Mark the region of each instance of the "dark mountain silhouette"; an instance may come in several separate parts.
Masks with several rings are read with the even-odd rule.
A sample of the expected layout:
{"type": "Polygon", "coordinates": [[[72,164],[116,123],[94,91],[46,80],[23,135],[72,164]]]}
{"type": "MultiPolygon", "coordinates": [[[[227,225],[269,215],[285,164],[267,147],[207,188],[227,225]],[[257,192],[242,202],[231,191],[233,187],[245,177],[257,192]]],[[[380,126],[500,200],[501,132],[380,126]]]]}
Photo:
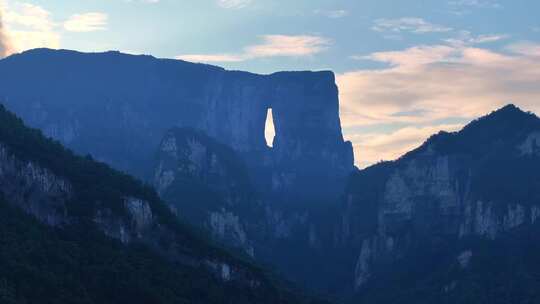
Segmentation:
{"type": "Polygon", "coordinates": [[[272,279],[249,261],[237,258],[210,243],[177,220],[153,190],[134,179],[93,160],[89,155],[85,158],[77,156],[56,142],[46,138],[37,130],[26,128],[20,119],[0,107],[0,268],[0,302],[8,303],[302,303],[304,299],[272,279]]]}
{"type": "MultiPolygon", "coordinates": [[[[511,104],[471,123],[458,132],[441,132],[429,138],[424,144],[395,161],[384,162],[362,170],[354,170],[351,144],[342,140],[337,89],[332,72],[283,72],[267,75],[225,70],[220,67],[111,52],[90,54],[39,49],[0,60],[0,99],[32,126],[86,157],[81,159],[56,143],[23,135],[8,144],[17,152],[15,160],[4,154],[3,163],[10,175],[2,180],[6,214],[42,232],[51,243],[66,242],[76,247],[74,260],[78,260],[89,245],[106,249],[101,257],[114,256],[121,260],[149,260],[156,268],[119,266],[118,274],[134,273],[126,288],[139,283],[141,300],[164,278],[191,277],[194,265],[205,270],[188,289],[168,282],[158,292],[179,299],[171,290],[180,288],[187,300],[200,285],[210,285],[216,297],[202,299],[211,303],[235,295],[235,303],[273,303],[301,301],[250,263],[250,257],[271,267],[304,287],[357,303],[538,303],[538,241],[540,206],[540,119],[511,104]],[[177,218],[207,231],[214,241],[241,251],[243,258],[234,257],[191,233],[177,218]],[[264,125],[269,108],[273,110],[276,135],[273,147],[265,146],[264,125]],[[95,158],[153,184],[164,204],[150,188],[91,159],[95,158]],[[70,225],[74,223],[93,223],[94,231],[82,226],[93,241],[83,244],[70,225]],[[163,271],[173,263],[181,274],[163,271]],[[146,276],[157,277],[157,281],[142,279],[146,276]]],[[[0,276],[0,292],[12,298],[21,282],[0,276]]],[[[86,268],[66,268],[55,290],[71,272],[86,272],[86,268]]],[[[101,296],[113,287],[95,284],[90,286],[101,296]]],[[[92,265],[106,272],[108,268],[94,260],[92,265]]],[[[74,280],[77,290],[89,282],[74,280]]],[[[57,260],[55,252],[42,255],[57,260]]],[[[89,272],[90,279],[102,274],[89,272]]]]}
{"type": "Polygon", "coordinates": [[[378,164],[354,174],[350,182],[342,224],[345,241],[358,252],[356,260],[350,264],[355,266],[355,284],[359,301],[382,303],[531,303],[538,301],[537,257],[538,251],[537,240],[540,210],[540,119],[533,114],[524,112],[511,104],[471,123],[460,131],[452,133],[442,132],[429,138],[422,146],[395,161],[378,164]]]}
{"type": "Polygon", "coordinates": [[[0,60],[0,96],[7,108],[23,118],[25,122],[82,154],[90,154],[116,168],[150,181],[155,152],[166,131],[173,127],[188,127],[202,131],[241,154],[259,191],[293,201],[310,197],[326,196],[333,197],[342,190],[342,182],[353,168],[352,145],[343,140],[339,116],[338,94],[333,72],[283,72],[266,75],[235,71],[227,71],[218,67],[181,61],[123,54],[118,52],[86,53],[64,50],[35,49],[0,60]],[[272,109],[276,133],[273,148],[267,147],[264,134],[268,109],[272,109]],[[311,185],[319,180],[324,186],[315,194],[311,185]]]}
{"type": "MultiPolygon", "coordinates": [[[[318,236],[332,233],[316,223],[328,216],[322,210],[333,204],[342,192],[353,166],[352,145],[343,140],[339,115],[338,92],[333,72],[282,72],[266,75],[224,70],[218,67],[175,60],[159,59],[149,56],[136,56],[112,52],[90,54],[64,50],[36,49],[0,60],[0,99],[27,123],[82,155],[87,155],[149,182],[155,182],[154,174],[164,173],[162,181],[172,178],[186,180],[175,168],[162,172],[154,165],[168,154],[160,153],[161,144],[172,128],[196,131],[198,145],[188,145],[186,141],[179,141],[179,148],[198,154],[201,145],[208,151],[212,150],[222,165],[228,154],[234,154],[249,179],[249,185],[239,189],[241,196],[229,190],[210,191],[224,196],[210,199],[205,187],[193,179],[190,187],[177,182],[160,191],[169,206],[192,206],[199,209],[196,225],[211,229],[210,234],[223,237],[226,242],[296,278],[321,281],[314,274],[320,259],[306,259],[306,265],[290,259],[289,252],[298,257],[309,256],[313,245],[319,247],[318,236]],[[272,109],[276,135],[272,148],[266,145],[264,131],[268,109],[272,109]],[[205,209],[208,201],[212,201],[211,208],[205,209]],[[247,199],[245,193],[255,198],[247,199]]],[[[238,181],[233,169],[226,169],[226,174],[215,176],[201,171],[202,176],[217,178],[210,190],[238,181]]],[[[187,218],[188,211],[178,210],[177,215],[187,218]]]]}

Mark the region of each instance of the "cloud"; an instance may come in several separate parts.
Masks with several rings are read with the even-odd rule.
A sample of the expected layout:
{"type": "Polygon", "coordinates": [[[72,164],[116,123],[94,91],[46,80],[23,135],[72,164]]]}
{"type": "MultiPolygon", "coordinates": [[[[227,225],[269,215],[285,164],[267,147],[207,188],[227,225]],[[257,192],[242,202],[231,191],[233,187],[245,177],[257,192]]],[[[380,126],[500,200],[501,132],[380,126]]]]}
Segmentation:
{"type": "Polygon", "coordinates": [[[467,7],[486,8],[492,8],[497,9],[502,8],[502,5],[497,2],[498,1],[488,0],[457,0],[453,1],[449,1],[450,6],[461,7],[467,7]]]}
{"type": "Polygon", "coordinates": [[[422,18],[410,17],[404,17],[406,18],[392,19],[379,19],[375,20],[372,30],[379,32],[390,32],[397,33],[408,32],[418,34],[438,32],[447,32],[452,31],[452,28],[439,25],[428,22],[422,18]]]}
{"type": "Polygon", "coordinates": [[[71,16],[68,20],[64,22],[64,30],[72,32],[86,32],[101,31],[106,29],[108,18],[106,14],[98,12],[90,12],[92,13],[76,14],[71,16]]]}
{"type": "Polygon", "coordinates": [[[226,9],[240,9],[245,7],[251,4],[252,0],[218,0],[217,2],[218,6],[219,6],[226,9]]]}
{"type": "Polygon", "coordinates": [[[458,16],[462,16],[471,13],[471,9],[501,9],[503,6],[496,1],[492,0],[454,0],[447,3],[451,6],[451,13],[458,16]]]}
{"type": "MultiPolygon", "coordinates": [[[[150,4],[155,4],[160,2],[160,0],[138,0],[137,2],[145,3],[150,4]]],[[[132,3],[137,1],[131,0],[122,0],[127,3],[132,3]]]]}
{"type": "Polygon", "coordinates": [[[207,54],[209,55],[201,54],[189,54],[185,55],[181,55],[176,57],[178,59],[194,62],[238,62],[243,61],[246,59],[244,57],[240,55],[224,54],[207,54]]]}
{"type": "Polygon", "coordinates": [[[34,48],[40,47],[59,48],[60,42],[60,36],[55,30],[56,25],[52,20],[50,12],[40,6],[27,3],[17,3],[11,6],[4,2],[0,4],[0,10],[4,12],[3,17],[4,22],[3,27],[4,35],[9,35],[11,42],[11,52],[23,51],[34,48]]]}
{"type": "Polygon", "coordinates": [[[243,52],[236,54],[187,54],[176,56],[177,59],[200,62],[237,62],[259,58],[276,57],[297,57],[310,56],[321,52],[327,49],[330,44],[329,40],[323,37],[318,36],[302,35],[293,36],[283,35],[267,35],[262,37],[262,43],[243,48],[243,52]]]}
{"type": "MultiPolygon", "coordinates": [[[[413,47],[399,51],[374,53],[363,57],[377,62],[386,63],[388,67],[380,69],[351,71],[337,75],[337,80],[340,90],[342,122],[346,133],[351,137],[360,132],[372,132],[376,135],[381,135],[382,130],[390,126],[394,129],[420,127],[424,130],[437,126],[446,121],[455,121],[464,122],[487,113],[508,103],[515,103],[528,110],[540,112],[540,87],[538,83],[540,76],[540,45],[531,42],[512,45],[501,51],[495,51],[472,45],[426,45],[413,47]]],[[[396,154],[381,145],[366,146],[367,138],[357,142],[356,154],[360,164],[375,161],[375,156],[395,158],[396,154]],[[366,149],[371,149],[366,159],[364,153],[366,149]]],[[[409,149],[413,144],[403,143],[405,133],[395,132],[391,138],[397,144],[391,148],[399,152],[409,149]]],[[[423,140],[417,139],[416,146],[423,140]]]]}
{"type": "Polygon", "coordinates": [[[398,66],[403,69],[408,68],[413,68],[427,64],[438,62],[447,61],[451,59],[453,55],[457,53],[456,49],[450,46],[444,45],[436,45],[434,46],[418,46],[412,47],[404,51],[398,51],[376,52],[366,56],[353,56],[354,59],[362,59],[386,63],[394,66],[398,66]]]}
{"type": "Polygon", "coordinates": [[[511,36],[504,34],[496,34],[482,35],[474,36],[471,32],[467,31],[458,31],[457,36],[443,40],[451,45],[461,47],[468,45],[490,43],[500,41],[508,38],[511,36]]]}
{"type": "Polygon", "coordinates": [[[349,15],[349,12],[346,10],[315,10],[314,13],[316,15],[320,15],[325,16],[325,17],[334,19],[341,18],[345,17],[349,15]]]}
{"type": "Polygon", "coordinates": [[[363,132],[349,136],[349,138],[354,144],[354,149],[358,154],[357,165],[361,167],[365,167],[383,160],[393,160],[416,148],[431,135],[443,131],[449,132],[459,130],[464,124],[438,124],[427,126],[407,126],[391,132],[363,132]]]}
{"type": "Polygon", "coordinates": [[[261,44],[252,46],[246,48],[246,52],[249,56],[257,58],[260,57],[289,56],[294,57],[312,55],[320,52],[327,48],[330,40],[317,36],[311,36],[307,35],[299,36],[275,35],[268,35],[263,37],[265,41],[261,44]]]}
{"type": "Polygon", "coordinates": [[[522,42],[511,45],[507,49],[510,51],[518,54],[540,58],[540,44],[538,44],[530,42],[522,42]]]}
{"type": "Polygon", "coordinates": [[[9,55],[13,52],[13,48],[11,42],[11,41],[4,26],[2,16],[2,10],[0,10],[0,59],[9,55]]]}

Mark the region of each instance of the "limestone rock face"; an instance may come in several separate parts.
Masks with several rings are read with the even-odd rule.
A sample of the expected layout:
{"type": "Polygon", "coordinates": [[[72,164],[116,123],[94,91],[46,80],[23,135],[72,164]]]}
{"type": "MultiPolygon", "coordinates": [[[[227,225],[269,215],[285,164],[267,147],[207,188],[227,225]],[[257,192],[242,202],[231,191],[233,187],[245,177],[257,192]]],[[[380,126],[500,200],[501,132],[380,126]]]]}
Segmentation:
{"type": "MultiPolygon", "coordinates": [[[[338,224],[340,228],[340,243],[353,248],[357,253],[351,264],[356,263],[354,287],[360,289],[373,278],[377,276],[377,272],[417,250],[421,244],[460,244],[466,240],[475,239],[496,240],[506,233],[519,228],[530,227],[537,223],[540,204],[540,192],[537,185],[540,181],[540,161],[537,142],[540,128],[540,119],[510,105],[466,126],[462,131],[455,133],[441,133],[432,137],[419,148],[407,154],[396,161],[379,164],[358,172],[352,177],[338,224]]],[[[468,249],[460,255],[459,262],[462,267],[467,266],[472,255],[468,249]]]]}
{"type": "MultiPolygon", "coordinates": [[[[266,288],[272,288],[272,296],[277,291],[260,270],[241,260],[201,238],[181,223],[152,189],[126,174],[114,170],[105,164],[96,162],[90,157],[81,157],[57,143],[45,137],[37,130],[26,128],[21,120],[0,106],[0,196],[3,204],[9,204],[35,218],[43,224],[55,227],[54,232],[80,235],[85,241],[92,242],[98,237],[93,233],[100,232],[125,244],[132,244],[140,248],[145,247],[144,253],[145,261],[154,261],[166,263],[172,267],[186,267],[204,276],[205,288],[213,284],[208,275],[215,274],[216,284],[226,283],[234,287],[236,291],[243,290],[255,294],[266,288]],[[152,260],[152,256],[160,257],[156,260],[152,260]]],[[[281,303],[280,294],[275,300],[271,299],[270,303],[281,303]]],[[[236,217],[230,216],[221,221],[234,221],[236,217]]],[[[191,272],[185,272],[184,278],[191,278],[191,272]]],[[[23,219],[28,219],[33,223],[31,217],[24,215],[23,219]]],[[[201,157],[197,157],[192,160],[199,161],[201,157]]]]}
{"type": "MultiPolygon", "coordinates": [[[[324,248],[327,233],[333,233],[320,226],[310,208],[312,202],[331,204],[341,194],[354,167],[352,144],[343,140],[339,114],[338,92],[333,72],[282,72],[266,75],[224,70],[218,67],[175,60],[164,60],[146,56],[133,56],[115,52],[88,54],[69,51],[38,49],[0,60],[0,100],[27,123],[81,154],[90,154],[93,158],[152,183],[177,215],[209,230],[215,238],[267,262],[277,262],[287,271],[294,269],[299,273],[309,267],[315,279],[317,262],[290,268],[288,252],[295,251],[296,256],[309,255],[309,248],[324,248]],[[245,172],[241,178],[237,170],[218,149],[193,137],[182,143],[169,132],[175,129],[191,129],[224,146],[240,159],[245,172]],[[265,138],[265,124],[268,110],[272,109],[276,134],[272,147],[267,146],[265,138]],[[279,261],[273,260],[279,250],[279,261]]],[[[108,234],[127,242],[139,236],[139,229],[127,234],[124,223],[107,222],[108,212],[95,214],[95,220],[107,227],[108,234]]],[[[146,212],[145,205],[126,197],[125,205],[134,218],[126,223],[140,228],[143,237],[147,221],[154,216],[146,212]]],[[[320,211],[321,219],[327,215],[320,211]]]]}
{"type": "Polygon", "coordinates": [[[244,155],[260,191],[279,192],[286,196],[312,196],[313,189],[325,189],[336,194],[341,189],[339,185],[353,169],[352,144],[343,141],[339,116],[338,94],[333,72],[286,72],[264,75],[225,70],[217,67],[174,60],[157,59],[150,56],[132,56],[115,52],[87,54],[70,51],[58,51],[39,49],[12,56],[0,61],[0,97],[8,108],[21,117],[29,125],[37,128],[71,148],[145,179],[151,179],[155,152],[167,130],[173,127],[188,127],[200,130],[244,155]],[[267,111],[272,108],[276,133],[273,150],[267,147],[264,136],[267,111]],[[328,187],[312,187],[314,181],[326,183],[328,187]],[[269,167],[260,166],[266,160],[270,161],[269,167]]]}
{"type": "Polygon", "coordinates": [[[0,191],[3,196],[9,198],[12,203],[19,206],[28,213],[31,214],[45,223],[52,226],[57,226],[70,222],[66,215],[66,205],[72,195],[72,188],[70,182],[56,175],[49,170],[33,162],[27,161],[22,161],[15,157],[3,143],[0,143],[0,191]]]}
{"type": "Polygon", "coordinates": [[[314,252],[321,252],[325,246],[327,227],[320,222],[328,214],[317,215],[317,206],[309,203],[301,205],[279,200],[274,196],[257,188],[241,153],[195,129],[183,128],[174,128],[167,132],[161,143],[157,156],[154,184],[160,195],[179,217],[209,232],[213,239],[235,249],[240,249],[243,253],[272,266],[298,280],[317,281],[324,284],[332,278],[318,277],[315,265],[324,262],[324,258],[310,256],[314,252]],[[306,279],[305,272],[306,267],[313,273],[313,279],[306,279]],[[308,256],[301,261],[297,257],[308,256]]]}
{"type": "Polygon", "coordinates": [[[248,254],[254,256],[253,242],[259,227],[264,225],[261,202],[255,191],[248,174],[248,169],[243,161],[234,150],[199,131],[192,129],[182,129],[176,128],[167,132],[161,143],[158,155],[158,161],[154,175],[154,184],[160,195],[177,215],[196,226],[202,227],[209,231],[215,239],[233,247],[240,248],[248,254]]]}
{"type": "MultiPolygon", "coordinates": [[[[68,214],[69,204],[73,204],[74,191],[70,181],[57,175],[45,166],[35,162],[21,160],[12,153],[8,147],[0,142],[0,192],[6,200],[50,226],[63,226],[71,223],[76,219],[68,214]]],[[[106,208],[96,210],[94,221],[104,233],[125,243],[130,242],[134,239],[143,239],[144,233],[148,231],[154,223],[149,203],[141,199],[126,196],[125,205],[130,220],[118,216],[106,208]]]]}

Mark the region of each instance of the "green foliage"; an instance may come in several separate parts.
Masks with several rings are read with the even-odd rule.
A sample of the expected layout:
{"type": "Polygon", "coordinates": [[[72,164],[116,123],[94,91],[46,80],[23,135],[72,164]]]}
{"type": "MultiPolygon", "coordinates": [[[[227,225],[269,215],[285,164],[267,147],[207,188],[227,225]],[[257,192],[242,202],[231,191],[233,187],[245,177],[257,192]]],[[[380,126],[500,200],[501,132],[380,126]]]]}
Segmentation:
{"type": "Polygon", "coordinates": [[[225,254],[219,249],[210,245],[194,230],[178,221],[168,208],[158,197],[153,188],[126,174],[112,169],[106,164],[94,161],[91,156],[81,157],[64,147],[58,142],[45,137],[39,130],[27,128],[21,120],[0,105],[0,142],[9,147],[9,152],[13,154],[19,159],[31,161],[42,165],[49,169],[57,175],[68,179],[73,187],[74,196],[67,206],[69,215],[76,218],[89,220],[95,215],[97,210],[109,209],[118,217],[127,217],[124,199],[129,196],[143,199],[149,202],[156,221],[174,231],[178,241],[187,245],[193,252],[202,256],[212,256],[225,254]]]}
{"type": "Polygon", "coordinates": [[[473,238],[463,241],[452,240],[440,241],[436,244],[426,243],[417,247],[408,255],[388,266],[387,272],[364,288],[353,303],[404,304],[430,304],[434,303],[451,304],[527,304],[540,303],[540,226],[526,226],[509,233],[496,240],[473,238]],[[464,250],[470,251],[472,255],[467,267],[460,266],[457,258],[464,250]]]}
{"type": "MultiPolygon", "coordinates": [[[[528,224],[500,236],[495,240],[488,240],[478,237],[465,240],[439,232],[435,226],[421,226],[418,230],[400,226],[396,230],[404,232],[411,240],[409,247],[392,263],[376,265],[377,273],[359,292],[351,303],[408,304],[430,304],[434,303],[449,304],[527,304],[540,303],[540,226],[528,224]],[[459,266],[458,257],[464,251],[473,252],[468,267],[459,266]]],[[[523,112],[513,105],[509,105],[489,115],[474,121],[458,132],[452,133],[442,132],[433,136],[419,148],[405,155],[397,161],[378,164],[354,174],[348,192],[355,195],[357,207],[355,214],[368,214],[372,217],[376,217],[386,182],[395,170],[406,168],[408,161],[433,163],[437,157],[448,156],[451,174],[458,188],[467,189],[466,199],[474,202],[478,200],[495,203],[495,212],[506,211],[507,204],[536,205],[540,202],[540,158],[536,155],[523,155],[518,148],[531,133],[540,131],[540,119],[533,114],[523,112]]],[[[430,223],[429,217],[437,216],[437,211],[429,210],[438,206],[436,197],[415,197],[415,212],[413,223],[422,222],[430,223]]],[[[359,229],[369,235],[374,233],[377,221],[373,225],[359,229]]],[[[360,215],[358,222],[369,223],[369,219],[360,215]]],[[[386,233],[390,232],[387,222],[386,233]]]]}
{"type": "Polygon", "coordinates": [[[0,206],[0,303],[63,303],[142,303],[273,303],[279,299],[275,296],[280,293],[274,290],[262,289],[260,294],[247,290],[240,290],[233,285],[222,284],[207,272],[202,269],[170,264],[145,247],[137,245],[126,246],[105,237],[91,225],[82,223],[62,229],[47,228],[29,216],[1,201],[0,206]]]}
{"type": "Polygon", "coordinates": [[[27,128],[21,120],[0,106],[0,142],[8,148],[8,152],[21,160],[31,161],[49,169],[55,174],[68,180],[73,187],[74,196],[68,204],[68,215],[75,220],[68,226],[54,229],[43,225],[0,199],[0,303],[26,304],[43,303],[207,303],[306,303],[302,298],[278,283],[267,278],[263,271],[250,262],[234,257],[220,248],[210,243],[178,220],[158,197],[153,189],[126,174],[113,170],[106,165],[95,161],[91,156],[80,157],[56,142],[44,137],[40,131],[27,128]],[[160,238],[159,231],[167,231],[167,238],[172,235],[159,251],[137,243],[127,246],[108,238],[97,228],[92,219],[97,210],[111,210],[116,217],[127,217],[123,199],[129,196],[144,199],[150,203],[156,226],[156,237],[160,238]],[[244,284],[234,281],[227,283],[219,280],[204,267],[187,266],[176,262],[182,258],[200,260],[217,258],[249,273],[248,278],[255,278],[260,283],[258,287],[246,288],[244,284]],[[169,256],[164,249],[172,245],[184,256],[169,256]]]}
{"type": "Polygon", "coordinates": [[[218,142],[201,131],[190,128],[175,128],[169,131],[169,136],[175,136],[178,158],[170,159],[168,153],[160,153],[159,158],[166,164],[167,168],[175,170],[175,180],[162,195],[163,199],[176,208],[183,211],[178,215],[196,226],[205,222],[209,213],[219,211],[225,207],[241,217],[252,219],[264,217],[263,209],[257,202],[259,198],[250,180],[247,168],[244,162],[236,152],[228,146],[218,142]],[[204,147],[205,153],[195,165],[190,157],[192,151],[191,142],[198,142],[204,147]],[[201,166],[200,170],[192,170],[201,166]]]}

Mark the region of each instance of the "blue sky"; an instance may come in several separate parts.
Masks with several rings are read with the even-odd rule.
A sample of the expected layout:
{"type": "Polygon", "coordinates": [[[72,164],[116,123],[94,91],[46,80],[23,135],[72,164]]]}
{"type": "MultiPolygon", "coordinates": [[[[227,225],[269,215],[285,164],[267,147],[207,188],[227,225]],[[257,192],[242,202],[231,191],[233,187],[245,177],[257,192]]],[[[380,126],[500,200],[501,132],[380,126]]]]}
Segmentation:
{"type": "Polygon", "coordinates": [[[391,1],[387,0],[288,0],[21,0],[0,0],[6,53],[42,46],[90,51],[120,50],[125,52],[151,54],[157,57],[177,58],[207,62],[229,68],[267,74],[278,70],[334,70],[340,90],[342,120],[345,134],[355,145],[357,165],[364,166],[382,159],[392,159],[421,143],[427,136],[440,130],[456,130],[469,120],[510,102],[540,114],[540,1],[472,0],[391,1]]]}

